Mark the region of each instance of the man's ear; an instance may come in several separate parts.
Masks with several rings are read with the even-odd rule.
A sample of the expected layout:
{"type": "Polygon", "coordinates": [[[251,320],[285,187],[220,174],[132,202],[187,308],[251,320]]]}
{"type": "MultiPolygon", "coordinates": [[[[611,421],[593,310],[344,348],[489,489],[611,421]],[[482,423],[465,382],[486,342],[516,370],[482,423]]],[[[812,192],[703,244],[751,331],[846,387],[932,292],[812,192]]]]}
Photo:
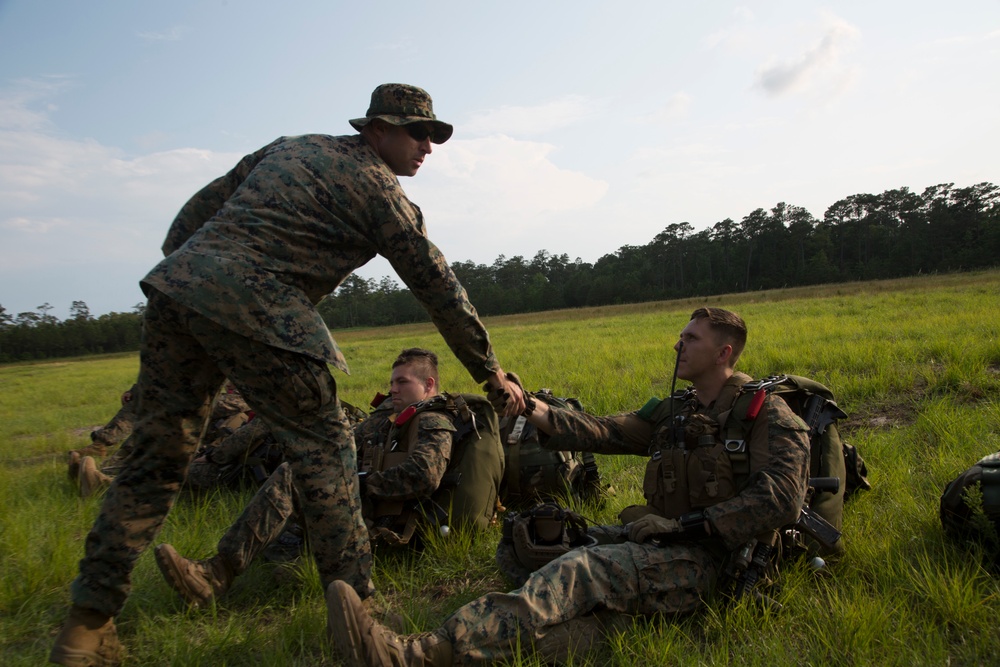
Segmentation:
{"type": "Polygon", "coordinates": [[[370,141],[378,141],[385,132],[385,123],[380,119],[372,119],[372,120],[362,128],[361,133],[364,136],[370,141]]]}
{"type": "Polygon", "coordinates": [[[390,124],[379,118],[374,118],[370,123],[373,132],[380,138],[384,136],[389,130],[390,124]]]}
{"type": "Polygon", "coordinates": [[[733,348],[731,344],[725,344],[720,350],[717,357],[717,363],[720,365],[729,366],[729,362],[732,356],[733,348]]]}
{"type": "Polygon", "coordinates": [[[431,376],[428,376],[425,381],[425,388],[429,394],[435,394],[437,390],[437,382],[435,378],[431,376]]]}

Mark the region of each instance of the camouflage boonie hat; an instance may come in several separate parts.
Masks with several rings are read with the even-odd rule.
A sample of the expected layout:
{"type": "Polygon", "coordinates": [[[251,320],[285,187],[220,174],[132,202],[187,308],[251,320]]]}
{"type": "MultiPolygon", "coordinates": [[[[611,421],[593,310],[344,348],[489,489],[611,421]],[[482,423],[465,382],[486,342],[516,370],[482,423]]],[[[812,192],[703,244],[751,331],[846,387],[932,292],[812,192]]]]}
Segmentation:
{"type": "Polygon", "coordinates": [[[419,122],[427,122],[433,127],[433,133],[430,138],[433,143],[442,144],[452,136],[453,126],[437,119],[434,113],[430,95],[424,90],[418,87],[404,84],[391,83],[378,86],[372,93],[370,105],[365,117],[349,120],[350,124],[359,131],[374,118],[379,118],[391,124],[399,126],[419,122]]]}

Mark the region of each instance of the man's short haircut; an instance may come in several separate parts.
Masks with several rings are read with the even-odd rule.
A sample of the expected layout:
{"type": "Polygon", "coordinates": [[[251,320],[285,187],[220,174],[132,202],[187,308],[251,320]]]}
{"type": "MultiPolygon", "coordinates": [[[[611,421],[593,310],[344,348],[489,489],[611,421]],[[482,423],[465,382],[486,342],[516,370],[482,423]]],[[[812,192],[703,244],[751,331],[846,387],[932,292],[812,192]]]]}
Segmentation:
{"type": "Polygon", "coordinates": [[[438,356],[433,352],[423,348],[409,348],[402,350],[392,365],[392,369],[402,365],[409,365],[422,380],[431,377],[439,384],[438,367],[438,356]]]}
{"type": "Polygon", "coordinates": [[[730,367],[734,366],[745,346],[747,338],[747,328],[743,319],[734,312],[719,308],[707,307],[695,309],[690,318],[691,320],[700,319],[706,320],[710,328],[720,342],[724,342],[732,346],[732,353],[729,363],[730,367]]]}

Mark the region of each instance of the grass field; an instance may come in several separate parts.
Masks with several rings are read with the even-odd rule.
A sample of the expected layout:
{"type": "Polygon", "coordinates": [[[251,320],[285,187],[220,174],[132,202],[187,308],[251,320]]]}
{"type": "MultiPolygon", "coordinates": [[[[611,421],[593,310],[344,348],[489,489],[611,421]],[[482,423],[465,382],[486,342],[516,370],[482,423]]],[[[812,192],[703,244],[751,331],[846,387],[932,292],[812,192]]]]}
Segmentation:
{"type": "MultiPolygon", "coordinates": [[[[675,338],[695,306],[731,307],[747,319],[751,337],[739,369],[757,377],[779,371],[810,376],[831,386],[849,416],[841,431],[866,459],[874,489],[850,501],[845,516],[845,555],[818,573],[798,562],[787,566],[770,594],[783,604],[781,612],[712,600],[705,611],[689,617],[641,619],[600,654],[578,657],[574,665],[992,665],[1000,663],[1000,586],[988,566],[991,554],[944,539],[937,513],[942,486],[984,455],[1000,449],[1000,271],[871,282],[489,319],[487,325],[504,368],[518,372],[530,390],[550,386],[557,394],[579,397],[589,411],[600,415],[637,409],[651,396],[669,393],[675,338]]],[[[63,618],[85,535],[98,511],[99,499],[81,500],[66,476],[64,451],[87,443],[89,430],[108,421],[137,372],[137,355],[0,366],[0,665],[41,665],[63,618]]],[[[257,563],[213,609],[189,612],[161,579],[149,552],[134,570],[134,591],[117,623],[132,665],[337,665],[324,635],[326,614],[317,574],[309,562],[291,573],[257,563]]],[[[507,588],[493,561],[499,528],[472,544],[460,539],[440,540],[421,553],[378,557],[373,571],[381,605],[401,613],[414,631],[431,629],[459,605],[487,591],[507,588]]],[[[404,347],[419,345],[440,351],[443,389],[478,391],[430,325],[334,332],[351,365],[352,376],[337,376],[342,399],[361,406],[386,385],[391,359],[404,347]]],[[[205,557],[249,496],[225,491],[203,499],[181,498],[157,541],[171,542],[185,555],[205,557]]],[[[599,457],[602,474],[619,492],[604,508],[580,507],[589,518],[610,524],[621,507],[639,501],[644,458],[599,457]]],[[[526,654],[513,664],[538,664],[526,654]]]]}

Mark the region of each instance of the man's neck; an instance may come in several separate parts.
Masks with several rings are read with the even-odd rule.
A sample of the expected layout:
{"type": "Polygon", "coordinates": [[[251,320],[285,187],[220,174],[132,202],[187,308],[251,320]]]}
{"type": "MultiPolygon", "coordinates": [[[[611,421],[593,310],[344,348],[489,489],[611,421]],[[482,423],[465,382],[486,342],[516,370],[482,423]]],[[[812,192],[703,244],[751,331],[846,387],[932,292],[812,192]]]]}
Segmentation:
{"type": "Polygon", "coordinates": [[[726,383],[733,374],[733,369],[727,367],[726,369],[709,377],[704,378],[700,378],[693,383],[699,403],[707,407],[716,401],[726,383]]]}
{"type": "Polygon", "coordinates": [[[436,392],[427,395],[422,399],[402,408],[398,412],[394,410],[393,415],[395,417],[401,413],[408,408],[424,402],[428,401],[437,396],[441,395],[440,392],[436,392]]]}

